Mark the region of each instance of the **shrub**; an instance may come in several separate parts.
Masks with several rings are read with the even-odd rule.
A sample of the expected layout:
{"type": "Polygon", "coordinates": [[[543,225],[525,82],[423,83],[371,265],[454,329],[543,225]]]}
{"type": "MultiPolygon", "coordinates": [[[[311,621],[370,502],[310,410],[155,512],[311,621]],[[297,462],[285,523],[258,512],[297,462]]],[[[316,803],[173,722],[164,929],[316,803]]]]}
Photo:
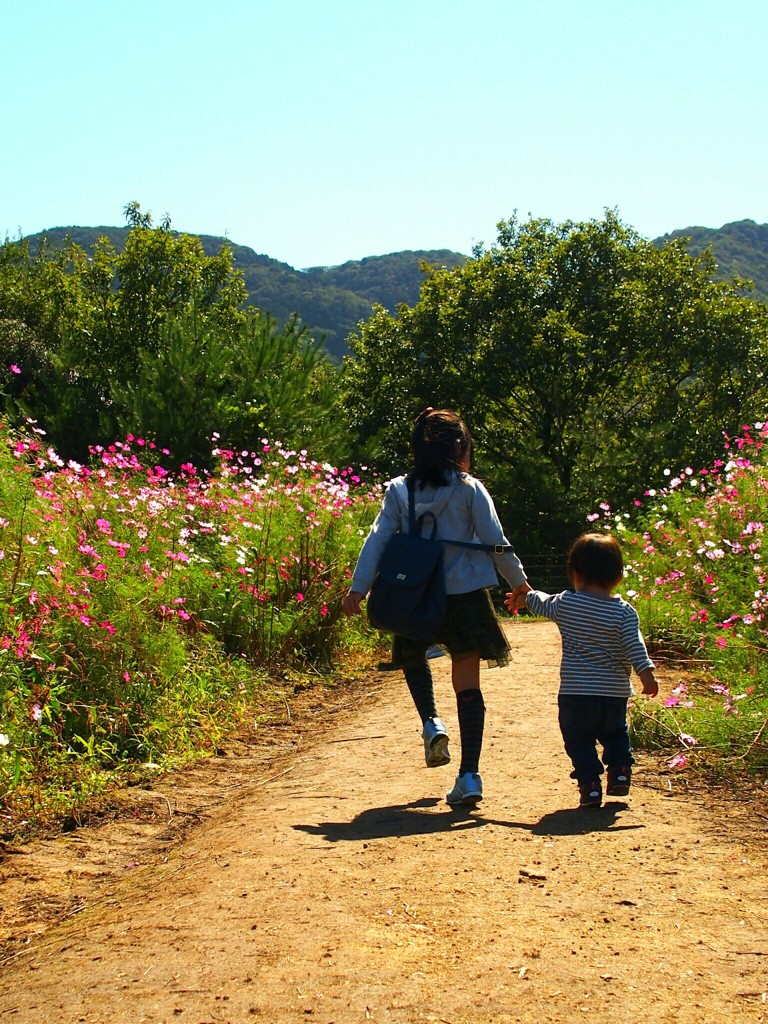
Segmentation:
{"type": "Polygon", "coordinates": [[[606,504],[591,519],[618,533],[626,552],[625,595],[637,604],[649,644],[667,660],[683,662],[692,673],[691,682],[681,684],[655,713],[655,724],[636,716],[635,727],[638,738],[655,746],[679,748],[670,764],[683,768],[693,757],[704,763],[721,762],[761,769],[768,767],[768,574],[764,546],[768,516],[768,424],[759,423],[726,440],[723,458],[696,472],[689,466],[674,476],[667,470],[668,483],[662,490],[647,490],[644,502],[636,501],[635,515],[615,514],[606,504]]]}
{"type": "Polygon", "coordinates": [[[340,470],[263,438],[258,451],[214,451],[215,471],[199,472],[189,463],[174,475],[162,467],[164,453],[137,437],[93,451],[90,466],[63,462],[35,427],[19,434],[0,429],[0,785],[5,798],[42,800],[46,789],[97,788],[111,772],[213,748],[218,734],[265,682],[287,671],[334,668],[341,651],[356,643],[370,643],[363,626],[343,620],[339,606],[361,538],[377,507],[379,495],[348,468],[340,470]]]}

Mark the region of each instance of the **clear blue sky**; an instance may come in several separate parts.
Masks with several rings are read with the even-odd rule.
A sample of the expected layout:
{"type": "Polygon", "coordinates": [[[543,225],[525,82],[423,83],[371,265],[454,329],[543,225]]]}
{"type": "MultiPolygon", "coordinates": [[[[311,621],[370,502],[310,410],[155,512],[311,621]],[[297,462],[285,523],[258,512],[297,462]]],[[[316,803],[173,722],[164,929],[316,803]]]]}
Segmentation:
{"type": "Polygon", "coordinates": [[[494,241],[497,222],[514,214],[578,220],[598,217],[610,206],[647,238],[693,224],[713,227],[744,218],[768,222],[766,103],[768,88],[768,4],[763,0],[350,0],[137,0],[119,4],[101,0],[0,0],[0,40],[3,73],[0,178],[0,237],[66,225],[121,225],[124,204],[135,199],[158,220],[167,212],[177,230],[221,235],[297,267],[327,265],[405,249],[448,248],[468,253],[474,243],[494,241]]]}

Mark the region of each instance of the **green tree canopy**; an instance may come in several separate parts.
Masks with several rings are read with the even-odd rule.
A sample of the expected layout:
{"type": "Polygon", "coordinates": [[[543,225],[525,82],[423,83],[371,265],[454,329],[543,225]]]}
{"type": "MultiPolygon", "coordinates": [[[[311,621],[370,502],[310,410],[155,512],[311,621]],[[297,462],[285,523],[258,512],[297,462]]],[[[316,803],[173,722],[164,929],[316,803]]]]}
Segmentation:
{"type": "Polygon", "coordinates": [[[600,498],[619,504],[642,492],[669,465],[706,459],[716,452],[724,431],[734,431],[745,420],[764,417],[768,308],[744,296],[739,286],[711,282],[711,257],[689,255],[677,240],[659,247],[644,239],[608,211],[602,220],[559,224],[539,219],[501,222],[497,242],[456,269],[435,271],[426,280],[418,303],[392,316],[379,309],[352,339],[345,404],[363,453],[389,471],[406,458],[408,430],[403,424],[426,404],[454,406],[468,418],[485,454],[480,466],[504,481],[507,520],[525,510],[525,529],[547,543],[541,532],[568,536],[600,498]]]}
{"type": "Polygon", "coordinates": [[[231,251],[225,245],[217,255],[206,255],[199,239],[172,232],[167,217],[157,228],[135,202],[124,209],[130,228],[121,251],[104,237],[89,256],[74,242],[53,248],[43,240],[33,252],[27,241],[8,241],[0,247],[0,321],[6,325],[0,332],[0,346],[12,352],[22,372],[10,398],[15,408],[37,418],[63,453],[82,460],[91,444],[114,440],[118,429],[114,388],[128,382],[147,354],[158,353],[166,326],[193,313],[200,324],[230,335],[245,321],[243,280],[233,264],[231,251]]]}
{"type": "Polygon", "coordinates": [[[246,294],[241,274],[234,268],[231,248],[225,244],[217,255],[205,255],[200,238],[171,231],[169,218],[165,218],[158,227],[153,227],[150,215],[142,213],[138,203],[129,203],[124,210],[131,228],[121,251],[104,237],[97,245],[82,277],[82,289],[92,306],[91,330],[87,338],[80,335],[73,339],[74,352],[82,348],[87,359],[99,355],[111,372],[131,365],[142,351],[157,351],[162,326],[193,310],[202,321],[227,330],[244,321],[242,307],[246,294]]]}
{"type": "Polygon", "coordinates": [[[344,454],[340,440],[346,428],[332,412],[338,402],[339,368],[331,363],[320,341],[311,338],[306,328],[294,317],[286,326],[252,308],[244,321],[228,331],[205,322],[193,313],[162,327],[156,350],[142,352],[134,373],[112,387],[116,419],[123,434],[142,434],[170,447],[176,463],[191,462],[200,467],[209,463],[214,434],[225,447],[259,451],[262,437],[305,448],[327,460],[344,454]]]}

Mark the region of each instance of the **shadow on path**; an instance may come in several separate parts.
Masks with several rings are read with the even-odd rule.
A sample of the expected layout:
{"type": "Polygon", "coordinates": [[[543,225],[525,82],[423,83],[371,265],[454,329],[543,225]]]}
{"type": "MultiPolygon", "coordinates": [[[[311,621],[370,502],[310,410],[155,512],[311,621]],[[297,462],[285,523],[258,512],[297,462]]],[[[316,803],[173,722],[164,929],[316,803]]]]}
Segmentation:
{"type": "Polygon", "coordinates": [[[617,824],[617,817],[620,812],[628,810],[629,806],[626,802],[610,802],[598,808],[574,808],[557,810],[543,816],[537,824],[532,827],[532,832],[536,835],[563,836],[574,835],[584,835],[596,832],[607,831],[614,832],[646,828],[644,824],[617,824]]]}
{"type": "Polygon", "coordinates": [[[430,809],[443,802],[437,797],[421,799],[410,803],[366,809],[350,821],[328,822],[293,825],[294,829],[325,838],[330,842],[366,840],[398,836],[423,835],[461,830],[494,824],[527,830],[531,829],[530,823],[505,821],[496,821],[483,817],[482,813],[464,808],[447,808],[437,813],[430,809]]]}
{"type": "Polygon", "coordinates": [[[485,817],[481,810],[462,808],[447,808],[437,813],[431,809],[441,802],[439,798],[425,798],[409,803],[366,809],[349,821],[328,821],[315,824],[296,824],[292,826],[295,830],[323,838],[332,843],[451,832],[491,825],[528,831],[536,835],[564,836],[569,835],[583,835],[598,831],[618,831],[646,827],[639,824],[620,825],[616,823],[617,814],[629,806],[625,803],[611,803],[600,808],[559,810],[546,815],[536,823],[502,820],[485,817]]]}

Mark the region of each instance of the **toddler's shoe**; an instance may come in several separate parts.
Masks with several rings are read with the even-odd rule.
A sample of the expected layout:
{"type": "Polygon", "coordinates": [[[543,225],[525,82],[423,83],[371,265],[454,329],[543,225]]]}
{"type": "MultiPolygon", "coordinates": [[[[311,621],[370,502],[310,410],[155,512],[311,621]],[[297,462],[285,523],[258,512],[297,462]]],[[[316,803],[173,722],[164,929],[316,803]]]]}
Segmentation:
{"type": "Polygon", "coordinates": [[[579,785],[580,800],[579,807],[600,807],[602,800],[602,792],[599,780],[593,780],[588,783],[579,785]]]}
{"type": "Polygon", "coordinates": [[[466,772],[462,775],[457,775],[453,789],[446,796],[447,803],[453,806],[462,805],[473,807],[483,799],[482,781],[479,773],[466,772]]]}
{"type": "Polygon", "coordinates": [[[451,758],[448,748],[449,740],[445,726],[439,718],[435,717],[427,720],[423,725],[422,736],[424,744],[426,767],[438,767],[449,763],[451,758]]]}
{"type": "Polygon", "coordinates": [[[607,775],[606,795],[611,796],[627,796],[630,790],[632,772],[630,767],[624,767],[620,768],[608,768],[607,775]]]}

